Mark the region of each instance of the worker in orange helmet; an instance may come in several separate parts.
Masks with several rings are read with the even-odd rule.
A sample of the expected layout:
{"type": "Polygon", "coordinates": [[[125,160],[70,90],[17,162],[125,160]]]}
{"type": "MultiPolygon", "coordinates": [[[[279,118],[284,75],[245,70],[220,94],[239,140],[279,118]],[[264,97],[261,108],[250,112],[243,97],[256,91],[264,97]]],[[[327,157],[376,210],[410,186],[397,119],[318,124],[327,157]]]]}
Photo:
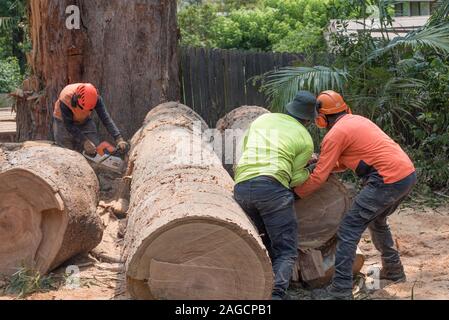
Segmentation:
{"type": "Polygon", "coordinates": [[[58,145],[74,150],[80,151],[84,150],[89,155],[96,156],[96,149],[100,142],[96,126],[91,116],[94,109],[111,136],[115,139],[118,149],[125,153],[129,149],[129,145],[123,138],[119,130],[107,111],[102,98],[99,94],[95,86],[89,83],[75,83],[67,86],[62,90],[54,107],[54,114],[53,131],[55,140],[58,145]]]}
{"type": "Polygon", "coordinates": [[[301,198],[305,198],[316,191],[325,183],[332,172],[341,172],[351,168],[362,180],[363,188],[357,196],[350,210],[346,213],[337,233],[338,239],[335,266],[335,273],[332,283],[326,289],[315,291],[315,299],[352,299],[353,277],[353,265],[356,254],[356,248],[365,230],[369,229],[373,243],[382,256],[382,268],[380,272],[380,279],[401,282],[406,280],[403,266],[398,252],[394,247],[394,241],[387,220],[409,194],[417,181],[415,168],[407,153],[375,124],[365,117],[353,114],[341,95],[333,91],[324,91],[318,98],[316,126],[329,130],[322,143],[320,157],[313,172],[305,183],[295,188],[296,194],[301,198]]]}

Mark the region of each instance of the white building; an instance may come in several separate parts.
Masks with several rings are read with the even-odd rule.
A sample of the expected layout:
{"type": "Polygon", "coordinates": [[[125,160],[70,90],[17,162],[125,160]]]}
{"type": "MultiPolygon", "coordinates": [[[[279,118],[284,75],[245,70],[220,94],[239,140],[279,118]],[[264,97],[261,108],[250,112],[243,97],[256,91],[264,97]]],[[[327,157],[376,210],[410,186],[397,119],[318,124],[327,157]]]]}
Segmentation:
{"type": "MultiPolygon", "coordinates": [[[[388,36],[391,38],[397,36],[403,36],[409,32],[418,28],[426,24],[437,5],[437,1],[433,0],[422,1],[416,0],[409,1],[405,1],[395,4],[395,16],[392,25],[387,28],[388,36]]],[[[377,18],[367,18],[364,25],[364,20],[354,20],[344,21],[346,28],[346,33],[349,35],[358,33],[364,30],[370,30],[372,37],[381,38],[382,36],[379,19],[377,18]]],[[[329,28],[329,33],[335,33],[342,30],[342,22],[337,20],[331,20],[329,28]]]]}

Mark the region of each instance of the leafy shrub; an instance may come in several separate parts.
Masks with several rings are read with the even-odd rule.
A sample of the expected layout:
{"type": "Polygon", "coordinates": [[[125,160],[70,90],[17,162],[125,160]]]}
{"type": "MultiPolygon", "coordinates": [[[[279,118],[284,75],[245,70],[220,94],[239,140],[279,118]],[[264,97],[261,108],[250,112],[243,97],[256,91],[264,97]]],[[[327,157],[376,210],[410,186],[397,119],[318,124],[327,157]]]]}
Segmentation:
{"type": "Polygon", "coordinates": [[[306,52],[324,48],[325,44],[323,33],[329,20],[330,11],[329,0],[262,0],[258,2],[251,1],[243,7],[234,4],[222,6],[215,4],[192,5],[185,7],[179,12],[178,17],[182,37],[181,44],[189,46],[213,47],[227,49],[238,49],[264,51],[306,52]]]}
{"type": "MultiPolygon", "coordinates": [[[[323,61],[321,66],[311,65],[306,62],[299,66],[284,68],[264,76],[262,89],[270,96],[273,110],[280,112],[293,97],[298,89],[307,89],[317,94],[322,91],[331,89],[341,92],[355,113],[363,115],[371,119],[404,148],[414,161],[417,170],[421,192],[431,192],[438,190],[447,193],[449,189],[449,25],[447,21],[449,14],[449,2],[442,2],[441,6],[427,25],[400,38],[373,38],[369,31],[351,36],[344,32],[338,33],[333,37],[332,58],[323,61]]],[[[388,7],[381,7],[377,10],[383,13],[384,29],[390,19],[388,7]]],[[[379,6],[388,6],[388,2],[379,2],[379,6]]],[[[357,11],[366,13],[366,8],[357,11]]],[[[358,1],[363,5],[365,1],[358,1]]]]}
{"type": "Polygon", "coordinates": [[[22,76],[20,70],[19,64],[17,58],[13,57],[9,57],[4,60],[0,60],[0,93],[7,93],[12,91],[19,86],[22,80],[22,76]]]}

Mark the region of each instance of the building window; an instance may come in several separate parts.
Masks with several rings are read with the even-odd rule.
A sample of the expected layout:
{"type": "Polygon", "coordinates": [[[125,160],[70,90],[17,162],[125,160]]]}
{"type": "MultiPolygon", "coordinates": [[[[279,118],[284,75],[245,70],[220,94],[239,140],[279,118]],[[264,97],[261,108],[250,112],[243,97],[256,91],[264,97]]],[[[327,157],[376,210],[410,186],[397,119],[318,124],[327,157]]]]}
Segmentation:
{"type": "Polygon", "coordinates": [[[411,16],[420,16],[421,14],[421,3],[419,2],[411,2],[410,4],[411,12],[411,16]]]}
{"type": "Polygon", "coordinates": [[[395,4],[395,16],[400,17],[404,16],[404,4],[402,3],[398,3],[400,4],[395,4]]]}
{"type": "Polygon", "coordinates": [[[420,15],[425,16],[431,15],[430,14],[430,2],[420,2],[420,15]]]}

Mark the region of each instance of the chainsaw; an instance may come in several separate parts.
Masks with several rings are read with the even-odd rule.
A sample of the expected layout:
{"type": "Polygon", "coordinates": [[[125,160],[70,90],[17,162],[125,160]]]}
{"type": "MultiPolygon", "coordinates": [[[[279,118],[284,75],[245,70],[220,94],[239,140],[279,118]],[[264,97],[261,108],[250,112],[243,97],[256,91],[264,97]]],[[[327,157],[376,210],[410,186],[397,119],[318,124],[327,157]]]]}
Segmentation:
{"type": "Polygon", "coordinates": [[[120,151],[116,148],[107,142],[102,142],[97,148],[97,154],[94,156],[90,156],[83,151],[83,156],[91,162],[97,167],[120,174],[124,172],[126,164],[124,160],[121,157],[120,151]]]}

